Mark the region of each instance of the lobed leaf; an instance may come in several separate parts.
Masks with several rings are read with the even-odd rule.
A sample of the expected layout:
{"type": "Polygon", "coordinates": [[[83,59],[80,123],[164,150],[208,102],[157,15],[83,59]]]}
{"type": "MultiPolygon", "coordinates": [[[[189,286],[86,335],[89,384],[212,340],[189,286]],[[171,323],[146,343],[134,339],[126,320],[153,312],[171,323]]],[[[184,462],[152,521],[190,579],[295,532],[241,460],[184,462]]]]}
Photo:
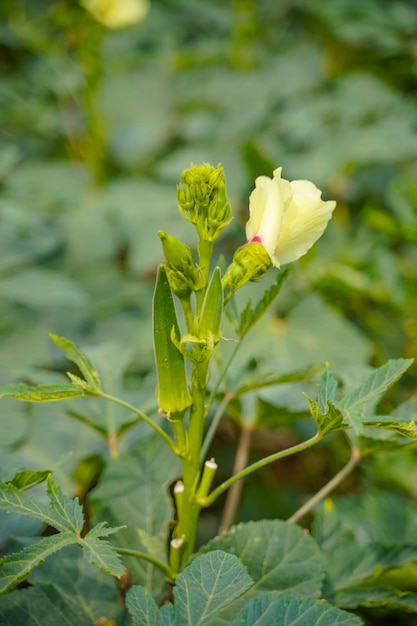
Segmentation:
{"type": "MultiPolygon", "coordinates": [[[[83,555],[87,561],[100,569],[109,573],[115,576],[119,576],[123,575],[125,568],[120,559],[118,554],[108,541],[101,539],[98,535],[94,528],[79,542],[83,549],[83,555]]],[[[116,528],[108,529],[108,531],[117,532],[120,528],[116,528]]]]}
{"type": "Polygon", "coordinates": [[[5,557],[0,561],[0,593],[4,593],[15,586],[20,582],[26,579],[31,570],[44,561],[48,556],[61,549],[78,541],[76,536],[65,533],[59,533],[42,539],[36,543],[23,549],[17,553],[12,554],[5,557]]]}
{"type": "Polygon", "coordinates": [[[0,597],[0,624],[7,626],[89,626],[107,623],[108,626],[125,623],[126,612],[120,601],[114,579],[109,575],[86,562],[79,547],[72,545],[49,557],[31,573],[28,580],[32,586],[10,592],[0,597]],[[105,615],[107,622],[101,620],[105,615]]]}
{"type": "Polygon", "coordinates": [[[345,421],[344,413],[331,402],[327,399],[327,405],[325,410],[323,411],[321,404],[313,400],[306,396],[308,403],[311,415],[318,431],[323,436],[350,428],[350,424],[345,421]]]}
{"type": "Polygon", "coordinates": [[[56,486],[51,476],[48,479],[48,487],[47,492],[55,519],[51,525],[58,530],[65,532],[71,532],[79,535],[83,528],[85,520],[82,507],[79,502],[78,498],[71,498],[63,493],[60,487],[56,486]]]}
{"type": "Polygon", "coordinates": [[[50,336],[56,345],[65,350],[66,356],[69,360],[76,364],[78,368],[83,375],[87,383],[94,389],[101,389],[101,381],[95,365],[82,354],[71,341],[63,337],[59,337],[51,333],[50,336]]]}
{"type": "Polygon", "coordinates": [[[11,481],[8,481],[8,484],[10,484],[17,488],[20,492],[31,488],[45,481],[51,473],[51,470],[47,469],[45,470],[24,470],[17,472],[11,481]]]}
{"type": "Polygon", "coordinates": [[[177,621],[192,626],[205,626],[222,609],[230,604],[252,586],[253,582],[246,569],[237,556],[219,550],[215,550],[197,558],[190,563],[178,577],[176,581],[175,600],[174,608],[177,621]]]}
{"type": "MultiPolygon", "coordinates": [[[[343,410],[360,417],[367,417],[372,416],[375,408],[385,392],[396,382],[411,365],[414,359],[397,359],[395,360],[390,360],[384,365],[371,373],[360,386],[344,396],[342,400],[337,405],[343,410]]],[[[350,419],[354,428],[358,423],[357,419],[350,419]]]]}
{"type": "Polygon", "coordinates": [[[278,590],[301,596],[319,597],[324,574],[321,554],[316,542],[299,527],[281,520],[263,520],[258,522],[249,522],[232,527],[229,532],[222,535],[209,542],[201,551],[221,550],[236,555],[246,567],[254,583],[248,592],[223,611],[222,616],[226,620],[236,615],[243,605],[243,601],[272,590],[278,590]]]}
{"type": "Polygon", "coordinates": [[[398,419],[394,419],[390,416],[377,416],[373,419],[364,421],[363,425],[369,428],[382,428],[396,433],[404,437],[417,441],[417,420],[402,421],[398,419]]]}
{"type": "Polygon", "coordinates": [[[337,386],[337,382],[331,369],[328,363],[326,366],[320,378],[318,389],[317,401],[320,406],[322,412],[326,413],[328,409],[328,402],[334,402],[336,396],[337,386]]]}
{"type": "Polygon", "coordinates": [[[52,508],[44,504],[39,502],[24,492],[17,489],[14,485],[10,484],[0,483],[0,510],[19,515],[39,520],[56,528],[61,525],[60,520],[55,514],[52,508]]]}
{"type": "Polygon", "coordinates": [[[50,402],[66,400],[72,398],[77,398],[86,395],[84,391],[78,387],[72,384],[60,385],[29,385],[22,383],[14,385],[7,385],[0,387],[0,397],[12,397],[23,401],[34,402],[50,402]]]}

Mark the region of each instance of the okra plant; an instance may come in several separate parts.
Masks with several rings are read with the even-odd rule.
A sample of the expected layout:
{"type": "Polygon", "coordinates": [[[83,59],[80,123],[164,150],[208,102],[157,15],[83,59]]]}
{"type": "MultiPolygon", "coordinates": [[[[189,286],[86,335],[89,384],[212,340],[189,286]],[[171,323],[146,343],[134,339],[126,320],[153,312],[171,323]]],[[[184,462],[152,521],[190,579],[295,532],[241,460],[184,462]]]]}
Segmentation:
{"type": "MultiPolygon", "coordinates": [[[[55,483],[48,468],[23,468],[0,486],[0,509],[10,514],[31,518],[53,530],[5,555],[0,564],[0,589],[6,594],[0,604],[1,624],[11,624],[13,619],[23,620],[25,598],[42,588],[42,562],[62,558],[62,569],[54,584],[63,587],[62,570],[73,571],[75,546],[84,559],[79,571],[86,572],[93,564],[98,578],[112,574],[128,591],[125,606],[116,594],[99,608],[104,614],[77,613],[74,607],[66,606],[69,623],[86,624],[190,624],[291,624],[302,618],[304,624],[361,624],[360,618],[339,608],[356,606],[339,600],[336,592],[323,597],[324,567],[319,543],[294,524],[321,502],[368,455],[400,446],[412,447],[417,437],[417,429],[405,407],[388,417],[374,412],[382,395],[408,368],[412,360],[394,360],[370,373],[357,387],[342,393],[328,364],[319,377],[317,398],[305,398],[315,429],[313,436],[241,468],[223,482],[216,481],[217,460],[207,455],[217,427],[230,401],[260,388],[292,379],[275,373],[245,382],[231,394],[226,381],[244,339],[278,296],[288,274],[288,265],[304,255],[324,232],[335,208],[335,201],[322,201],[320,189],[307,180],[286,181],[277,168],[271,177],[259,176],[250,197],[245,243],[235,251],[230,265],[216,255],[214,244],[233,219],[222,166],[192,165],[182,173],[177,190],[179,213],[197,233],[196,251],[163,230],[158,233],[165,258],[157,270],[153,302],[153,333],[157,386],[157,412],[149,414],[105,389],[96,365],[67,339],[50,335],[77,368],[68,373],[69,383],[33,386],[22,383],[0,388],[0,395],[30,402],[53,402],[90,397],[117,405],[126,412],[121,424],[104,426],[90,416],[74,411],[71,415],[89,426],[108,443],[109,464],[87,498],[88,520],[78,498],[72,499],[55,483]],[[201,511],[211,506],[222,493],[235,489],[246,476],[267,465],[303,451],[344,430],[352,455],[340,472],[288,519],[249,523],[229,528],[196,553],[196,536],[201,511]],[[139,444],[140,452],[119,456],[119,443],[139,421],[146,423],[150,436],[139,444]],[[274,271],[277,275],[255,306],[250,300],[239,310],[246,284],[274,271]],[[27,494],[27,490],[47,480],[48,504],[27,494]],[[174,600],[159,609],[157,605],[171,587],[174,600]],[[220,356],[225,343],[234,344],[225,359],[220,356]],[[30,589],[12,590],[25,580],[30,589]],[[119,480],[129,500],[117,492],[119,480]],[[140,463],[144,473],[135,485],[140,463]]],[[[49,621],[58,620],[58,602],[51,601],[49,621]]],[[[331,518],[331,501],[327,501],[327,511],[331,518]]]]}

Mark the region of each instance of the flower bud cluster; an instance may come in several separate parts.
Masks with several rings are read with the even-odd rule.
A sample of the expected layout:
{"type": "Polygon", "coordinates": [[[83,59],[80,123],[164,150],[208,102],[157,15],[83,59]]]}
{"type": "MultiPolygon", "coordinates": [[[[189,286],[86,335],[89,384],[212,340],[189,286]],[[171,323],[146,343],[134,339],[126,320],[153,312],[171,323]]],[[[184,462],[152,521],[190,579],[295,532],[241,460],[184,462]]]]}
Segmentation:
{"type": "Polygon", "coordinates": [[[206,163],[201,165],[191,164],[187,170],[183,171],[177,191],[178,204],[181,215],[188,221],[194,224],[201,240],[212,242],[218,237],[223,228],[229,224],[232,218],[230,204],[226,195],[226,188],[223,167],[219,164],[215,167],[206,163]]]}

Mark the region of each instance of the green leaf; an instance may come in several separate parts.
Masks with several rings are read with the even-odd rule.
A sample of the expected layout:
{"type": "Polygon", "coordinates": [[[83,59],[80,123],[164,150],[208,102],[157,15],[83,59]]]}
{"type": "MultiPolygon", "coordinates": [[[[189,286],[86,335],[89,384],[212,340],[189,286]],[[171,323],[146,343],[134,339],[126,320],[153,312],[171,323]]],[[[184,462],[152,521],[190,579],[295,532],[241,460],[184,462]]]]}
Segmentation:
{"type": "Polygon", "coordinates": [[[386,429],[404,437],[411,439],[415,441],[417,438],[417,421],[415,418],[417,414],[417,395],[410,398],[405,402],[397,406],[392,413],[391,416],[378,416],[363,423],[369,428],[379,428],[386,429]]]}
{"type": "Polygon", "coordinates": [[[51,473],[51,470],[48,469],[44,470],[23,470],[16,473],[12,480],[8,482],[21,491],[29,489],[45,481],[51,473]]]}
{"type": "Polygon", "coordinates": [[[282,287],[290,272],[290,266],[286,266],[285,268],[277,272],[276,281],[265,293],[254,309],[252,307],[252,303],[250,299],[245,308],[241,313],[238,333],[241,340],[256,323],[270,306],[278,295],[282,287]]]}
{"type": "Polygon", "coordinates": [[[339,409],[331,402],[327,399],[327,405],[325,411],[323,412],[321,405],[307,396],[306,395],[311,415],[318,431],[323,436],[350,428],[350,425],[345,420],[343,412],[339,409]]]}
{"type": "Polygon", "coordinates": [[[375,408],[385,392],[396,382],[400,379],[403,374],[413,363],[413,359],[398,359],[394,360],[390,360],[383,366],[373,371],[365,380],[362,384],[351,392],[344,396],[342,400],[337,403],[342,410],[347,411],[350,416],[356,416],[349,419],[354,429],[358,426],[358,417],[361,418],[372,416],[375,408]]]}
{"type": "Polygon", "coordinates": [[[45,626],[90,626],[100,623],[100,618],[105,616],[107,620],[113,620],[120,625],[124,623],[126,612],[119,599],[117,585],[112,577],[86,562],[79,547],[74,545],[67,547],[62,551],[51,556],[42,564],[32,571],[29,577],[30,587],[8,593],[0,598],[0,623],[9,626],[34,626],[35,624],[45,626]]]}
{"type": "Polygon", "coordinates": [[[363,425],[369,428],[382,428],[396,433],[404,437],[417,441],[417,420],[401,421],[394,419],[389,416],[378,416],[373,419],[364,421],[363,425]]]}
{"type": "MultiPolygon", "coordinates": [[[[416,580],[417,548],[415,541],[415,529],[417,518],[414,504],[399,496],[385,492],[369,490],[361,496],[345,498],[340,497],[325,501],[314,522],[312,532],[323,552],[326,580],[323,596],[332,603],[342,607],[357,608],[356,600],[362,602],[364,595],[389,584],[392,588],[396,583],[400,590],[414,589],[416,580]]],[[[393,601],[395,592],[388,593],[386,589],[385,600],[393,601]]]]}
{"type": "Polygon", "coordinates": [[[146,588],[139,586],[133,586],[128,592],[126,596],[126,606],[132,618],[133,626],[160,626],[159,610],[150,592],[146,588]]]}
{"type": "Polygon", "coordinates": [[[79,536],[84,526],[84,516],[83,509],[79,502],[78,498],[71,498],[63,493],[60,487],[56,486],[51,477],[48,477],[48,487],[47,491],[54,517],[54,522],[50,525],[61,531],[74,533],[79,536]]]}
{"type": "Polygon", "coordinates": [[[164,412],[169,413],[183,412],[191,404],[192,400],[187,385],[184,358],[171,339],[172,334],[178,338],[180,333],[176,315],[174,302],[164,266],[160,265],[158,271],[153,300],[153,328],[154,348],[158,381],[157,396],[159,406],[164,412]]]}
{"type": "MultiPolygon", "coordinates": [[[[324,574],[321,559],[320,551],[315,541],[296,525],[279,520],[263,520],[258,522],[249,522],[232,527],[230,531],[210,541],[201,551],[206,552],[213,550],[222,550],[236,555],[247,568],[254,584],[244,598],[248,600],[257,595],[273,590],[283,591],[302,596],[319,597],[324,574]]],[[[238,599],[222,616],[226,619],[235,615],[241,609],[243,599],[238,599]]]]}
{"type": "MultiPolygon", "coordinates": [[[[4,484],[0,483],[0,509],[4,510],[8,513],[12,513],[35,519],[41,520],[43,523],[48,524],[60,530],[68,530],[67,524],[62,525],[62,521],[60,515],[57,516],[53,508],[44,504],[39,502],[24,492],[20,491],[11,484],[4,484]]],[[[72,532],[72,525],[69,531],[72,532]]]]}
{"type": "Polygon", "coordinates": [[[126,568],[122,564],[119,556],[110,543],[100,538],[117,532],[124,527],[106,528],[104,523],[100,523],[91,529],[87,534],[80,542],[83,548],[83,555],[87,561],[102,570],[116,576],[122,576],[126,568]]]}
{"type": "Polygon", "coordinates": [[[84,523],[84,516],[82,508],[77,498],[72,499],[62,493],[61,489],[55,485],[51,477],[49,477],[47,491],[50,503],[50,507],[43,505],[24,493],[19,492],[13,485],[0,485],[2,498],[0,502],[0,507],[8,512],[38,519],[62,532],[51,537],[47,537],[15,554],[5,557],[2,561],[1,572],[5,579],[2,586],[3,591],[23,580],[34,567],[38,565],[49,555],[67,545],[74,543],[81,545],[84,550],[83,554],[89,562],[114,575],[122,575],[125,569],[122,565],[119,557],[108,542],[100,538],[117,532],[121,528],[107,528],[103,523],[93,527],[83,540],[80,536],[84,523]]]}
{"type": "Polygon", "coordinates": [[[193,560],[176,579],[175,600],[174,608],[177,621],[192,626],[204,626],[209,623],[220,610],[232,602],[250,588],[253,582],[246,569],[239,559],[234,555],[218,550],[214,550],[193,560]]]}
{"type": "Polygon", "coordinates": [[[317,402],[319,403],[322,413],[326,413],[328,409],[328,401],[333,402],[336,397],[337,386],[337,382],[331,369],[328,363],[320,378],[318,389],[318,393],[317,402]]]}
{"type": "Polygon", "coordinates": [[[192,560],[178,577],[174,591],[174,607],[169,609],[169,619],[165,608],[158,614],[156,610],[156,606],[148,592],[142,588],[133,588],[128,592],[127,605],[132,616],[134,626],[169,624],[180,626],[208,626],[212,624],[222,609],[227,606],[251,587],[253,581],[247,573],[246,569],[236,556],[218,550],[199,556],[192,560]]]}
{"type": "Polygon", "coordinates": [[[31,402],[49,402],[66,400],[72,398],[77,398],[86,395],[84,391],[75,385],[39,385],[37,386],[22,383],[15,385],[7,385],[0,387],[0,397],[13,397],[20,400],[31,402]]]}
{"type": "Polygon", "coordinates": [[[325,601],[274,592],[270,592],[248,602],[237,617],[232,621],[232,626],[270,626],[274,624],[281,626],[298,626],[302,624],[318,626],[359,626],[363,623],[360,618],[337,608],[329,604],[325,601]]]}
{"type": "Polygon", "coordinates": [[[59,337],[51,333],[50,336],[56,345],[64,350],[68,359],[76,364],[89,386],[97,390],[101,389],[101,383],[100,378],[94,364],[87,359],[76,347],[72,342],[63,337],[59,337]]]}
{"type": "Polygon", "coordinates": [[[0,593],[4,593],[22,581],[26,579],[31,570],[40,564],[49,556],[55,552],[69,545],[76,543],[78,539],[74,536],[67,533],[60,533],[58,534],[43,538],[33,545],[24,548],[17,553],[12,554],[5,557],[0,561],[0,593]]]}
{"type": "Polygon", "coordinates": [[[370,428],[364,423],[372,420],[375,408],[388,388],[395,383],[410,366],[414,360],[411,359],[389,360],[385,365],[373,371],[359,386],[334,404],[342,411],[345,420],[352,428],[348,435],[360,450],[362,456],[373,454],[385,450],[395,448],[398,444],[394,435],[374,428],[370,428]]]}
{"type": "Polygon", "coordinates": [[[91,615],[82,614],[80,608],[70,603],[68,595],[60,594],[53,586],[49,585],[44,587],[33,587],[12,592],[0,597],[0,618],[2,626],[41,626],[74,626],[92,626],[91,615]]]}
{"type": "Polygon", "coordinates": [[[342,411],[335,406],[334,402],[337,389],[337,382],[328,363],[320,378],[317,395],[317,401],[311,399],[306,395],[311,415],[318,431],[322,436],[340,431],[350,427],[349,423],[346,422],[342,411]]]}
{"type": "Polygon", "coordinates": [[[337,601],[339,605],[347,609],[355,609],[362,607],[369,609],[383,609],[385,613],[403,611],[409,613],[417,613],[417,594],[410,592],[403,592],[390,585],[385,585],[374,587],[366,587],[355,589],[350,589],[345,592],[341,591],[337,596],[337,601]]]}

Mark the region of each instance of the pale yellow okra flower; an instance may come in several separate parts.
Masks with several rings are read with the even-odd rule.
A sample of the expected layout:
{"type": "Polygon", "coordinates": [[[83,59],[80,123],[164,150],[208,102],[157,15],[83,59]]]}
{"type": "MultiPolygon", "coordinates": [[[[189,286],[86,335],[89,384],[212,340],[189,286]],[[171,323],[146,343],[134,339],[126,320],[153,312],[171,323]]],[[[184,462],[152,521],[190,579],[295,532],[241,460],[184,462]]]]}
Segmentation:
{"type": "Polygon", "coordinates": [[[143,20],[146,16],[149,10],[150,4],[149,0],[81,0],[82,6],[95,17],[94,18],[108,28],[115,29],[123,28],[143,20]]]}
{"type": "Polygon", "coordinates": [[[282,167],[273,172],[273,179],[266,176],[259,176],[255,182],[255,188],[250,195],[249,206],[250,218],[246,225],[246,233],[248,242],[261,242],[275,267],[290,263],[304,255],[323,233],[330,219],[336,205],[335,201],[322,201],[321,192],[312,182],[305,180],[296,180],[290,182],[281,178],[282,167]]]}

